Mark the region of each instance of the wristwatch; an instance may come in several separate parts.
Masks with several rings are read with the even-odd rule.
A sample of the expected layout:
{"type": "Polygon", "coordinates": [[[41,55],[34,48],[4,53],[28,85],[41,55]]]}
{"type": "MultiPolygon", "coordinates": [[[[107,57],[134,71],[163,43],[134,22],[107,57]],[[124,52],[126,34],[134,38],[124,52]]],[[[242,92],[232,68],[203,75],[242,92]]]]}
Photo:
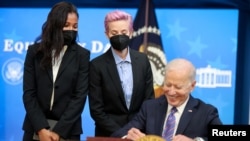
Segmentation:
{"type": "Polygon", "coordinates": [[[200,137],[196,137],[195,136],[194,141],[204,141],[204,139],[200,137]]]}

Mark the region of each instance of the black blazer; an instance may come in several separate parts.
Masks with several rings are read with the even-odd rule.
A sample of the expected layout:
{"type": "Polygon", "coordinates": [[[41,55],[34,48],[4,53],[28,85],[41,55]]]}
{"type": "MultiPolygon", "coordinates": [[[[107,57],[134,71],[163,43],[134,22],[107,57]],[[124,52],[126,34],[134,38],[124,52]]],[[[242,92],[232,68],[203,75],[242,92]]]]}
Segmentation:
{"type": "MultiPolygon", "coordinates": [[[[221,125],[222,123],[219,117],[217,109],[213,106],[209,104],[205,104],[203,101],[193,98],[190,94],[190,97],[186,105],[182,114],[176,131],[176,135],[178,134],[182,134],[191,138],[201,137],[207,140],[208,134],[208,125],[221,125]]],[[[155,135],[162,136],[163,126],[165,119],[166,114],[168,105],[165,95],[164,95],[156,99],[146,101],[142,106],[139,113],[136,115],[134,119],[121,129],[117,131],[112,134],[113,137],[121,137],[127,135],[127,131],[131,128],[134,127],[139,129],[146,134],[150,134],[155,135]]]]}
{"type": "Polygon", "coordinates": [[[154,98],[153,79],[151,67],[148,59],[146,54],[130,49],[129,50],[132,65],[133,77],[133,90],[131,102],[130,109],[127,108],[121,83],[117,68],[112,52],[111,47],[109,50],[100,56],[92,60],[90,64],[90,84],[89,103],[90,111],[91,115],[95,122],[95,136],[110,136],[112,132],[116,131],[128,122],[139,110],[144,100],[154,98]]]}
{"type": "Polygon", "coordinates": [[[24,65],[23,92],[23,102],[25,107],[26,113],[23,125],[23,130],[30,132],[36,132],[43,128],[48,128],[49,126],[46,118],[58,120],[58,122],[53,130],[54,132],[58,133],[61,137],[66,138],[72,135],[79,135],[82,133],[81,120],[81,115],[86,101],[86,97],[88,92],[88,76],[89,66],[90,52],[86,49],[76,44],[68,47],[63,57],[54,85],[53,85],[52,68],[44,70],[40,68],[40,64],[42,55],[40,54],[36,54],[38,47],[38,43],[33,45],[29,46],[26,57],[24,65]],[[50,103],[53,87],[54,86],[54,104],[52,110],[50,110],[50,103]]]}

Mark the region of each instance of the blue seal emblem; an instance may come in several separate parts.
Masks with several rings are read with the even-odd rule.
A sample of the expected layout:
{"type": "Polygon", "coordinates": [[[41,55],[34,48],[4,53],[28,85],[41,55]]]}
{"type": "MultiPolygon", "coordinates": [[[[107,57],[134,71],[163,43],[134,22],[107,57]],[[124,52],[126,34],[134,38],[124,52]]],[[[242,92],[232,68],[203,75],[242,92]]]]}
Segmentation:
{"type": "Polygon", "coordinates": [[[2,69],[2,76],[5,82],[11,85],[17,85],[21,83],[22,83],[23,77],[23,60],[22,60],[18,58],[12,58],[8,60],[3,64],[2,69]]]}

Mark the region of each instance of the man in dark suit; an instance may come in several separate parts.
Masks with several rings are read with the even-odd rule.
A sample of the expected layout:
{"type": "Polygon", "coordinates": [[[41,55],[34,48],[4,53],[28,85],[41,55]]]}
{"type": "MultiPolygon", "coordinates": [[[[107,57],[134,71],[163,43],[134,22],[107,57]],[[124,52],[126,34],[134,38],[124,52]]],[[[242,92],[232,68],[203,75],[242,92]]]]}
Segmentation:
{"type": "Polygon", "coordinates": [[[185,59],[178,58],[180,59],[175,59],[168,63],[166,67],[164,85],[163,87],[164,95],[156,99],[145,101],[137,115],[126,125],[121,129],[113,133],[112,136],[117,137],[123,137],[128,139],[135,140],[144,136],[148,134],[158,135],[164,137],[165,131],[170,125],[166,126],[167,122],[167,118],[170,114],[172,107],[174,107],[178,110],[174,113],[175,122],[172,135],[170,140],[175,141],[179,140],[186,141],[200,141],[207,140],[208,134],[208,125],[221,125],[222,123],[219,117],[217,109],[213,106],[191,96],[190,94],[194,88],[196,83],[195,79],[196,75],[196,70],[192,63],[185,59]]]}
{"type": "Polygon", "coordinates": [[[92,60],[90,64],[90,79],[89,106],[91,115],[95,122],[95,136],[110,136],[115,131],[119,129],[132,119],[132,118],[139,110],[144,100],[150,99],[154,98],[153,81],[151,66],[146,54],[133,50],[128,47],[129,40],[132,35],[133,30],[132,19],[131,15],[123,11],[117,10],[107,14],[105,18],[105,32],[111,43],[111,47],[108,51],[92,60]]]}

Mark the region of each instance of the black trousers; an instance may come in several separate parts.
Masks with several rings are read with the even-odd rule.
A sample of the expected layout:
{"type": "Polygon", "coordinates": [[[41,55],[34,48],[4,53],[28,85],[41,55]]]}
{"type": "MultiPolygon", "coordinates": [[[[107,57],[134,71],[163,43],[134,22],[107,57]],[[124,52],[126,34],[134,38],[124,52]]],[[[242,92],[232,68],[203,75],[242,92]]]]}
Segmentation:
{"type": "MultiPolygon", "coordinates": [[[[33,134],[35,133],[31,132],[33,133],[29,132],[24,132],[23,139],[23,141],[35,141],[37,140],[33,140],[33,134]]],[[[80,141],[80,135],[75,135],[73,136],[72,136],[68,139],[65,140],[67,141],[80,141]]]]}

